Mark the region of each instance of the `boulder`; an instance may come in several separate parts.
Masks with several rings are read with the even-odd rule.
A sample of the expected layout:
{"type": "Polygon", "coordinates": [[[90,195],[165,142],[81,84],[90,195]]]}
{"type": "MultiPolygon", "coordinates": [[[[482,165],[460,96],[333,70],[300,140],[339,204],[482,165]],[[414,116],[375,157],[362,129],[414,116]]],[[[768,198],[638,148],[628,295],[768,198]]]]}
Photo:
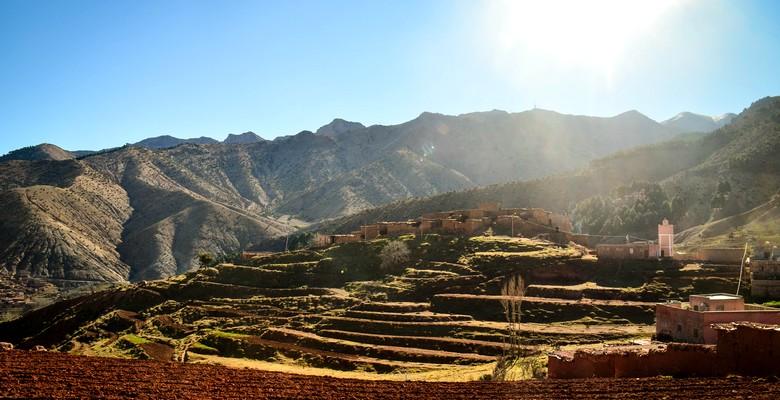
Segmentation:
{"type": "Polygon", "coordinates": [[[33,349],[33,351],[46,352],[47,350],[44,346],[38,345],[36,345],[33,349]]]}
{"type": "Polygon", "coordinates": [[[14,348],[13,344],[6,342],[0,342],[0,352],[5,351],[9,351],[14,349],[14,348]]]}

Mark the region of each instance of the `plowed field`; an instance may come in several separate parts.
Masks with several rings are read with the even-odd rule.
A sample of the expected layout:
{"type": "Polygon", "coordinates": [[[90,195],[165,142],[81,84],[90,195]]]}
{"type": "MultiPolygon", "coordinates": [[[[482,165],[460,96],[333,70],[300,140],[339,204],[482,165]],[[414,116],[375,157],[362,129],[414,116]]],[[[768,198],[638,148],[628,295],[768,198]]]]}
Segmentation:
{"type": "Polygon", "coordinates": [[[178,399],[392,399],[412,398],[419,399],[559,399],[563,398],[646,399],[667,398],[682,399],[697,398],[738,399],[742,398],[771,399],[780,398],[780,384],[770,381],[746,378],[712,379],[687,379],[681,380],[657,378],[647,379],[544,380],[509,383],[490,383],[486,382],[454,383],[368,381],[285,374],[211,366],[77,356],[57,353],[11,351],[0,353],[0,397],[11,398],[111,398],[178,399]]]}

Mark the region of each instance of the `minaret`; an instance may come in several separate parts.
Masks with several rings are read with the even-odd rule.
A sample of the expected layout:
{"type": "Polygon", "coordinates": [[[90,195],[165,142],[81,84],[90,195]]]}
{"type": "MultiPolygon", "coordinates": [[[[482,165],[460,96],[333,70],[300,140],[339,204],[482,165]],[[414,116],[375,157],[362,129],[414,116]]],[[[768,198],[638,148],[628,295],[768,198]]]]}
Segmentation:
{"type": "Polygon", "coordinates": [[[673,251],[674,235],[674,225],[670,224],[667,219],[663,219],[662,223],[658,225],[658,257],[673,257],[674,253],[673,251]]]}

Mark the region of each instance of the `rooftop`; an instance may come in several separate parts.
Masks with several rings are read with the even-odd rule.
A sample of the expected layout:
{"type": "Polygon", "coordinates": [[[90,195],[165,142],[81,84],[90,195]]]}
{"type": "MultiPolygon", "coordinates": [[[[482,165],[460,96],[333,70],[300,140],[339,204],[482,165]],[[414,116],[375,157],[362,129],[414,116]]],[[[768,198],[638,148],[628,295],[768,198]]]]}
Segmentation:
{"type": "Polygon", "coordinates": [[[743,298],[741,297],[743,296],[720,293],[714,293],[712,294],[708,294],[694,295],[697,296],[706,298],[709,300],[735,300],[743,298]]]}

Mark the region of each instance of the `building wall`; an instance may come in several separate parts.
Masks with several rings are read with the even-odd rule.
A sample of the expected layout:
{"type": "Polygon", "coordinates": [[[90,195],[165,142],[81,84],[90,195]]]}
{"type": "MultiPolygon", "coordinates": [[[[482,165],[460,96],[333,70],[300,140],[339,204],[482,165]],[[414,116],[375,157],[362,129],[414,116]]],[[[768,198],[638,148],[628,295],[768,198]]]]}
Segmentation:
{"type": "Polygon", "coordinates": [[[703,295],[689,295],[691,309],[692,307],[694,310],[711,311],[740,311],[745,310],[745,305],[743,297],[738,297],[726,299],[712,299],[711,297],[703,295]]]}
{"type": "Polygon", "coordinates": [[[362,235],[364,240],[371,240],[377,238],[379,235],[379,226],[375,224],[373,225],[369,225],[363,226],[361,227],[362,235]]]}
{"type": "Polygon", "coordinates": [[[412,233],[416,233],[418,229],[412,225],[408,223],[404,222],[400,222],[396,223],[386,223],[387,235],[395,236],[412,233]]]}
{"type": "Polygon", "coordinates": [[[317,233],[313,236],[312,242],[314,247],[326,247],[330,245],[331,241],[330,236],[317,233]]]}
{"type": "Polygon", "coordinates": [[[660,257],[673,257],[674,253],[673,249],[674,235],[674,225],[669,224],[668,220],[664,219],[661,224],[658,225],[658,240],[659,248],[657,254],[660,257]]]}
{"type": "Polygon", "coordinates": [[[598,258],[611,259],[646,259],[654,257],[655,247],[648,243],[634,243],[630,244],[600,244],[596,246],[596,250],[598,258]]]}
{"type": "Polygon", "coordinates": [[[699,261],[703,261],[715,263],[732,264],[740,264],[742,260],[744,252],[744,249],[740,248],[704,248],[696,251],[694,258],[699,261]]]}
{"type": "Polygon", "coordinates": [[[751,290],[751,295],[756,297],[774,299],[780,299],[780,261],[768,260],[753,260],[751,257],[750,264],[751,290]]]}
{"type": "Polygon", "coordinates": [[[548,377],[552,379],[563,379],[605,377],[642,377],[663,375],[672,376],[721,376],[726,368],[718,357],[715,345],[669,344],[650,349],[640,348],[634,350],[622,349],[607,350],[602,352],[592,351],[584,351],[568,354],[561,352],[551,354],[548,358],[548,377]]]}
{"type": "Polygon", "coordinates": [[[473,219],[477,219],[482,218],[486,216],[486,212],[484,210],[480,209],[472,209],[468,210],[464,210],[461,214],[467,217],[465,218],[473,219]]]}
{"type": "Polygon", "coordinates": [[[475,234],[479,233],[485,229],[486,229],[487,224],[484,220],[480,219],[467,219],[462,226],[463,232],[467,234],[475,234]]]}
{"type": "Polygon", "coordinates": [[[733,324],[729,326],[721,326],[717,328],[718,335],[717,340],[717,353],[723,360],[730,360],[733,365],[731,370],[743,375],[752,375],[756,376],[767,375],[780,376],[780,364],[778,360],[780,349],[780,331],[777,327],[761,326],[754,326],[750,324],[733,324]]]}
{"type": "Polygon", "coordinates": [[[349,234],[351,235],[332,235],[331,238],[332,243],[335,244],[351,243],[360,241],[361,237],[357,235],[353,235],[349,234]]]}
{"type": "Polygon", "coordinates": [[[455,219],[443,219],[442,222],[442,226],[441,228],[443,232],[453,234],[458,234],[462,233],[462,223],[455,219]]]}
{"type": "Polygon", "coordinates": [[[780,280],[763,280],[751,279],[751,295],[758,298],[775,299],[780,299],[780,280]]]}
{"type": "Polygon", "coordinates": [[[639,346],[571,352],[562,351],[551,354],[548,358],[548,378],[634,377],[643,377],[664,375],[680,377],[693,376],[725,376],[733,374],[751,376],[780,376],[780,363],[776,362],[780,346],[780,328],[746,323],[735,323],[716,327],[717,335],[716,345],[672,344],[657,346],[639,346]]]}

